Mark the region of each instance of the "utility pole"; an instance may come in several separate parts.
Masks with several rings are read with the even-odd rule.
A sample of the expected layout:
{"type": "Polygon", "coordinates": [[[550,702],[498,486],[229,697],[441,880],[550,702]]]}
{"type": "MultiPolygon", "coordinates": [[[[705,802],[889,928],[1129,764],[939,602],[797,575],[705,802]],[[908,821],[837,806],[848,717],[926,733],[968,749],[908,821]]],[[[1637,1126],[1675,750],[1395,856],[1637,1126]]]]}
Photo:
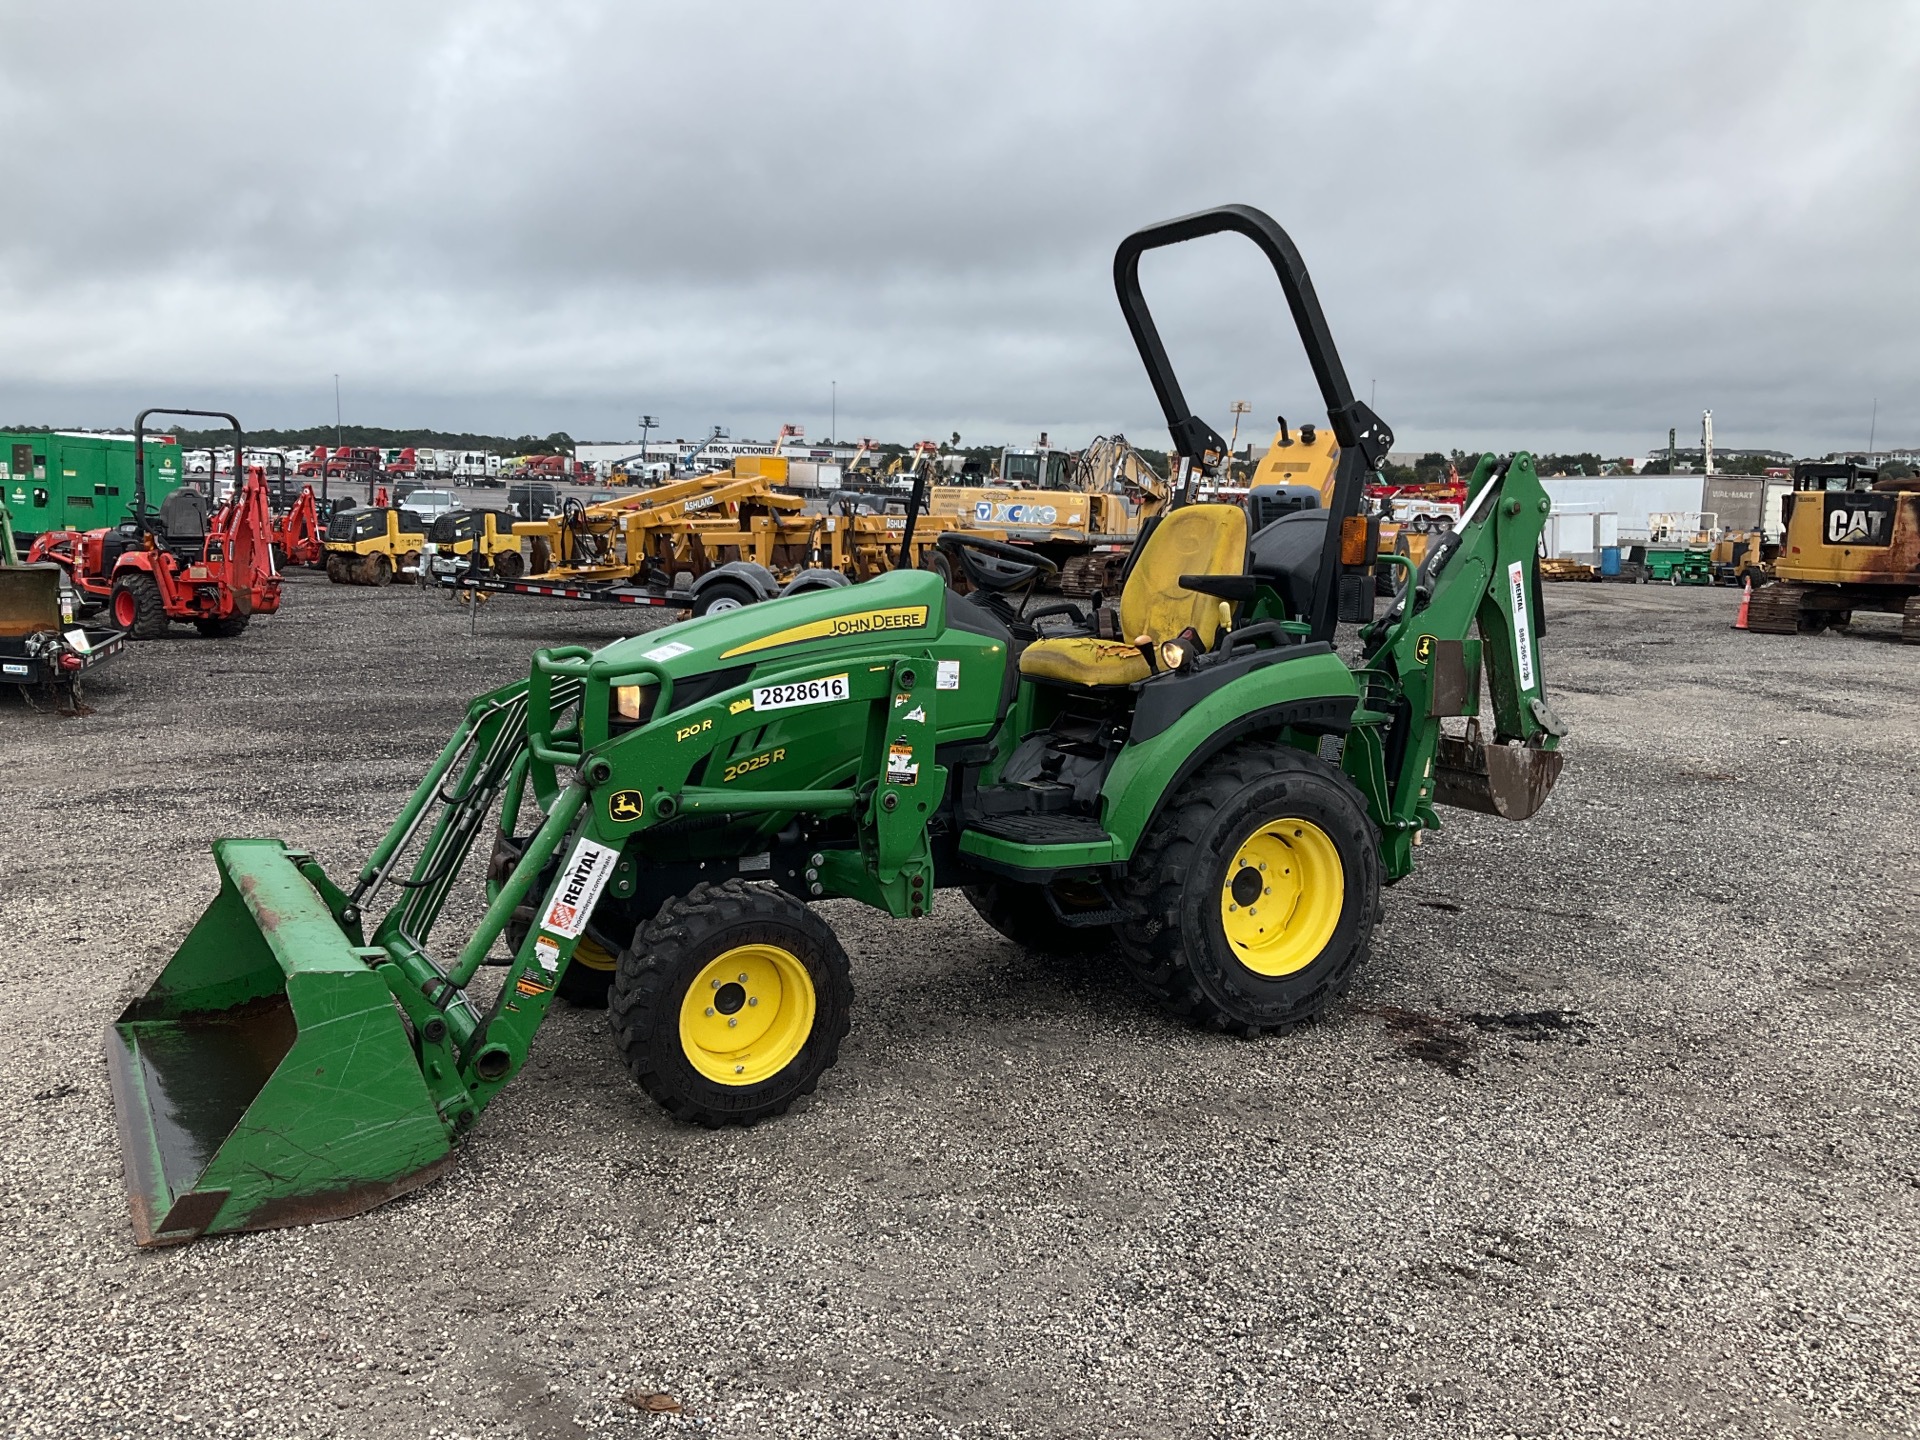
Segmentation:
{"type": "Polygon", "coordinates": [[[837,380],[832,380],[831,384],[830,413],[831,417],[830,422],[829,445],[835,443],[837,435],[837,380]]]}
{"type": "Polygon", "coordinates": [[[1675,465],[1677,461],[1677,447],[1676,443],[1677,427],[1670,427],[1669,434],[1668,457],[1668,471],[1669,475],[1673,474],[1675,465]]]}
{"type": "Polygon", "coordinates": [[[1873,398],[1872,415],[1870,422],[1870,429],[1869,444],[1867,450],[1867,462],[1870,464],[1874,463],[1874,447],[1877,435],[1877,395],[1873,398]]]}
{"type": "Polygon", "coordinates": [[[337,372],[333,375],[336,400],[336,451],[341,447],[341,413],[339,376],[337,372]]]}
{"type": "Polygon", "coordinates": [[[1709,408],[1703,412],[1702,430],[1703,472],[1710,477],[1713,473],[1713,438],[1712,413],[1709,408]]]}

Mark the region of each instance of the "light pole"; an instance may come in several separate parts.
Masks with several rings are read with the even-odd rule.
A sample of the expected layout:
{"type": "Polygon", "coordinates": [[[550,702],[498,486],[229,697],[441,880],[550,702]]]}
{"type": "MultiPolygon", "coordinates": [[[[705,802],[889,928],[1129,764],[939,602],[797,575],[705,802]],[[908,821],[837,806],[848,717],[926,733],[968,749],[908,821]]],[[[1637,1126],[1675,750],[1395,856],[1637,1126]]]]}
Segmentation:
{"type": "Polygon", "coordinates": [[[1229,457],[1236,453],[1238,426],[1240,422],[1240,417],[1251,412],[1251,406],[1249,402],[1242,400],[1237,400],[1231,403],[1230,413],[1234,416],[1232,434],[1229,444],[1229,457]]]}
{"type": "Polygon", "coordinates": [[[832,380],[831,385],[831,413],[829,436],[829,445],[835,443],[837,436],[837,380],[832,380]]]}
{"type": "Polygon", "coordinates": [[[333,375],[336,400],[336,452],[341,446],[341,411],[339,377],[337,372],[333,375]]]}

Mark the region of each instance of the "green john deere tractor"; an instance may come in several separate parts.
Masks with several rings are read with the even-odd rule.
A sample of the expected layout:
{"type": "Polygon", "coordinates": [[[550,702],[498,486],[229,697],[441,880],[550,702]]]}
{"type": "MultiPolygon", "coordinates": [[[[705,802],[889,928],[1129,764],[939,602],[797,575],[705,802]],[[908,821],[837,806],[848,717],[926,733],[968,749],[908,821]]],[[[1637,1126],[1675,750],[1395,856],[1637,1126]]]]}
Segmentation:
{"type": "Polygon", "coordinates": [[[927,914],[940,887],[959,887],[993,927],[1027,943],[1106,949],[1175,1015],[1245,1035],[1283,1032],[1319,1014],[1348,987],[1367,950],[1383,886],[1409,873],[1415,844],[1446,803],[1526,819],[1558,776],[1561,726],[1543,698],[1536,546],[1549,506],[1528,456],[1480,461],[1463,517],[1420,564],[1376,554],[1360,493],[1392,443],[1388,429],[1353,396],[1296,247],[1269,217],[1236,205],[1168,222],[1128,237],[1115,258],[1118,296],[1180,453],[1180,498],[1226,461],[1227,443],[1188,411],[1137,282],[1146,250],[1230,230],[1253,240],[1275,266],[1341,448],[1330,497],[1308,487],[1266,486],[1241,506],[1179,503],[1141,533],[1116,605],[1033,604],[1047,562],[1030,551],[960,532],[941,537],[970,593],[920,569],[687,621],[604,647],[541,650],[527,679],[479,698],[356,879],[339,885],[305,852],[271,839],[216,842],[220,892],[150,990],[109,1029],[108,1042],[136,1232],[143,1245],[347,1215],[414,1187],[447,1165],[483,1110],[520,1069],[554,995],[609,1004],[616,1043],[638,1082],[674,1116],[715,1126],[781,1113],[831,1066],[850,1023],[849,958],[809,901],[849,896],[903,919],[927,914]],[[429,948],[435,921],[492,815],[484,920],[456,953],[429,948]],[[1374,566],[1385,557],[1403,576],[1389,610],[1374,619],[1374,566]],[[1360,624],[1351,663],[1334,646],[1340,624],[1360,624]],[[488,964],[505,967],[492,999],[474,982],[488,964]]]}

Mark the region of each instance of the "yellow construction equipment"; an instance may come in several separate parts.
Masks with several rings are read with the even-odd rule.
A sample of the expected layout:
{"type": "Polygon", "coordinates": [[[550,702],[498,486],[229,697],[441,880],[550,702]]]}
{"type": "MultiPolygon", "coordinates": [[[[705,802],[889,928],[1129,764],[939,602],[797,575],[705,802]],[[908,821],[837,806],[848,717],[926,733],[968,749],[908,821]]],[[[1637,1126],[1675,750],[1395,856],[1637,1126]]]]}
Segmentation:
{"type": "Polygon", "coordinates": [[[1801,462],[1795,466],[1792,492],[1785,497],[1782,540],[1773,567],[1773,580],[1753,591],[1748,629],[1762,633],[1815,633],[1829,627],[1845,629],[1858,609],[1902,615],[1902,640],[1920,645],[1920,478],[1882,473],[1857,458],[1841,462],[1801,462]]]}
{"type": "Polygon", "coordinates": [[[421,555],[427,540],[427,524],[416,512],[396,506],[358,508],[336,512],[329,523],[325,545],[327,575],[333,583],[384,586],[398,580],[410,584],[419,578],[421,555]]]}

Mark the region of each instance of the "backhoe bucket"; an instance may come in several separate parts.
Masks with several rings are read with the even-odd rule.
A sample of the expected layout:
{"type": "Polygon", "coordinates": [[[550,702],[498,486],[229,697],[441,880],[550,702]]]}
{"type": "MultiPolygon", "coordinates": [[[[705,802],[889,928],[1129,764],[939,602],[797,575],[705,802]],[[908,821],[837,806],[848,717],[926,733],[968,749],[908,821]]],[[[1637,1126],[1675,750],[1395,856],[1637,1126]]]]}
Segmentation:
{"type": "Polygon", "coordinates": [[[356,1214],[425,1182],[452,1160],[450,1135],[428,1093],[407,1027],[386,983],[374,968],[385,953],[357,948],[297,865],[308,858],[271,840],[221,840],[213,847],[222,882],[220,892],[146,994],[109,1026],[106,1042],[136,1240],[145,1247],[179,1243],[207,1234],[317,1222],[356,1214]]]}
{"type": "Polygon", "coordinates": [[[1538,811],[1556,782],[1564,763],[1561,753],[1529,745],[1484,744],[1472,735],[1464,738],[1442,734],[1435,759],[1436,801],[1453,807],[1496,815],[1509,820],[1526,820],[1538,811]]]}

